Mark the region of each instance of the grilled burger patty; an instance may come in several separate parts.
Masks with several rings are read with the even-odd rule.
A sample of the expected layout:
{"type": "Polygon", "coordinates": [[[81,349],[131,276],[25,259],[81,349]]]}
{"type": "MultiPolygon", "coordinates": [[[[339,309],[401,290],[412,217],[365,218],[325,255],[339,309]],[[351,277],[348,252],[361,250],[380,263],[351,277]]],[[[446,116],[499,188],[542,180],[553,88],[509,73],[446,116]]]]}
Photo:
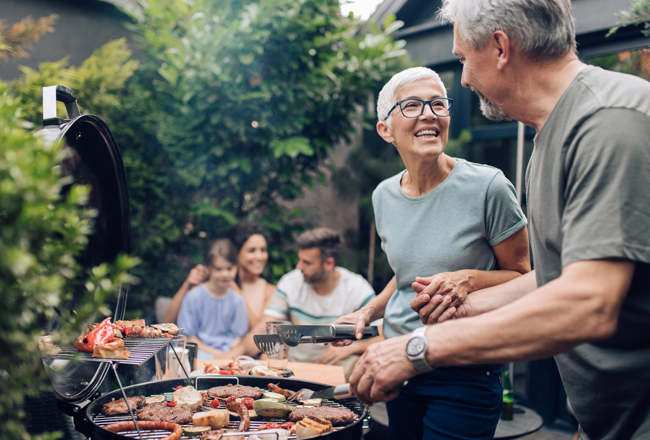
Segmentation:
{"type": "Polygon", "coordinates": [[[351,411],[347,409],[338,407],[297,407],[292,410],[287,419],[292,422],[297,422],[309,416],[313,416],[325,419],[331,422],[333,426],[341,426],[353,422],[355,419],[355,414],[351,411]]]}
{"type": "Polygon", "coordinates": [[[230,396],[234,396],[236,398],[242,398],[249,397],[255,399],[259,399],[263,395],[263,391],[260,388],[240,385],[233,385],[229,384],[229,385],[210,388],[207,392],[210,397],[217,398],[226,398],[230,396]]]}
{"type": "MultiPolygon", "coordinates": [[[[130,414],[123,397],[119,399],[103,405],[102,409],[102,413],[107,416],[130,414]]],[[[135,409],[142,408],[145,404],[145,396],[136,396],[128,398],[128,403],[132,410],[137,410],[135,409]]]]}
{"type": "Polygon", "coordinates": [[[148,405],[142,409],[138,410],[136,414],[139,420],[166,422],[180,424],[189,424],[192,420],[192,411],[187,405],[169,406],[165,402],[160,402],[148,405]]]}

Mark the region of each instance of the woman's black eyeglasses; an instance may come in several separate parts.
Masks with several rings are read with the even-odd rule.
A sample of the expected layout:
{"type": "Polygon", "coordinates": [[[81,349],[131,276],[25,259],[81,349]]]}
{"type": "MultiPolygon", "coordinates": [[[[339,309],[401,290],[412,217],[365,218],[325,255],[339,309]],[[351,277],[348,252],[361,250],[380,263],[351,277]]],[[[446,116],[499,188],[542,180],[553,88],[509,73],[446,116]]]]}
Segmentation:
{"type": "Polygon", "coordinates": [[[398,106],[399,106],[402,113],[406,118],[417,118],[424,112],[425,105],[429,104],[432,111],[436,116],[443,117],[450,116],[453,106],[453,100],[446,98],[436,98],[428,101],[412,98],[397,102],[391,109],[384,120],[388,119],[392,111],[398,106]]]}

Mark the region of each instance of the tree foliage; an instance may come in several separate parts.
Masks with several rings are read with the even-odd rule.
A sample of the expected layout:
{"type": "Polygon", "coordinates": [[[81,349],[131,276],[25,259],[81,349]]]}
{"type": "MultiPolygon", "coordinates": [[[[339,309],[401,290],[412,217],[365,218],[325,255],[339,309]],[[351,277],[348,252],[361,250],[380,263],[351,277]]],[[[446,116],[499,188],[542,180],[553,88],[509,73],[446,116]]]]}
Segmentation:
{"type": "Polygon", "coordinates": [[[650,0],[631,0],[630,11],[622,11],[615,15],[620,20],[616,27],[611,28],[607,36],[609,36],[613,34],[623,27],[634,25],[636,26],[642,24],[644,28],[641,32],[646,36],[650,36],[650,0]]]}
{"type": "Polygon", "coordinates": [[[388,20],[383,30],[371,25],[365,33],[358,32],[363,24],[350,17],[341,17],[337,0],[163,0],[151,2],[141,0],[138,9],[125,9],[146,56],[136,65],[122,40],[105,45],[80,67],[69,66],[67,60],[41,64],[38,70],[23,68],[24,77],[13,84],[31,121],[40,121],[41,86],[63,83],[76,92],[82,111],[99,115],[107,122],[119,144],[124,161],[130,197],[133,253],[143,260],[134,272],[143,282],[129,293],[128,315],[151,316],[155,297],[174,293],[194,264],[200,261],[200,251],[207,239],[219,237],[233,224],[242,219],[257,220],[268,228],[270,256],[267,277],[273,282],[293,267],[295,253],[291,246],[293,234],[307,227],[301,219],[302,211],[287,209],[285,202],[301,197],[304,189],[326,180],[322,163],[334,146],[352,136],[354,121],[362,117],[357,110],[393,73],[402,68],[406,55],[403,41],[394,41],[392,35],[402,24],[388,20]]]}
{"type": "Polygon", "coordinates": [[[31,17],[27,17],[7,29],[2,19],[0,22],[0,60],[6,60],[12,58],[24,58],[28,57],[27,49],[31,49],[33,43],[39,40],[41,36],[54,31],[53,25],[58,18],[57,14],[51,14],[50,16],[41,18],[35,21],[31,17]]]}
{"type": "MultiPolygon", "coordinates": [[[[145,262],[140,273],[145,282],[138,289],[138,298],[149,298],[175,292],[206,238],[220,236],[234,223],[245,218],[261,221],[271,234],[270,279],[275,280],[294,266],[290,245],[293,232],[304,227],[300,222],[301,211],[288,211],[282,203],[302,196],[303,190],[325,180],[321,165],[335,144],[352,136],[357,110],[402,64],[406,54],[403,41],[394,41],[391,36],[401,23],[389,23],[385,29],[370,28],[366,34],[357,33],[362,23],[340,15],[337,0],[181,1],[164,0],[155,2],[140,1],[138,10],[128,10],[134,19],[132,26],[149,58],[141,62],[139,94],[151,94],[158,110],[155,120],[149,121],[155,135],[139,145],[122,146],[128,171],[131,166],[129,181],[134,209],[132,217],[136,246],[145,262]],[[157,283],[144,285],[153,276],[157,283]]],[[[129,100],[133,106],[141,108],[146,104],[129,100]]]]}
{"type": "MultiPolygon", "coordinates": [[[[102,264],[85,274],[75,259],[83,250],[93,229],[94,211],[84,208],[89,192],[89,187],[74,185],[62,200],[61,195],[62,186],[70,182],[60,176],[57,166],[62,156],[58,146],[45,146],[27,130],[33,126],[23,120],[19,100],[11,96],[7,85],[0,82],[0,250],[0,350],[4,354],[0,359],[0,394],[4,397],[0,403],[0,439],[29,439],[21,420],[24,416],[22,408],[26,396],[35,397],[51,387],[41,363],[37,339],[43,333],[42,322],[57,317],[64,331],[56,335],[58,343],[70,343],[82,324],[98,311],[108,313],[104,305],[120,284],[132,281],[128,272],[137,261],[121,255],[114,264],[102,264]],[[76,316],[57,313],[57,306],[71,298],[73,287],[85,277],[86,294],[76,316]]],[[[56,438],[55,434],[35,438],[56,438]]]]}

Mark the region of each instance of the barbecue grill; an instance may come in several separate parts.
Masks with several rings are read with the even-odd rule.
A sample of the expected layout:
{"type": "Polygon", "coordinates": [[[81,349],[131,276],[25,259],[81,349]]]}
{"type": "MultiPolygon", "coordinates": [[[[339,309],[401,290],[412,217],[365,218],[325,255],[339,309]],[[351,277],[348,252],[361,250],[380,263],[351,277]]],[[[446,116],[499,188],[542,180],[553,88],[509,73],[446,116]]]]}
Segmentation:
{"type": "MultiPolygon", "coordinates": [[[[190,385],[201,391],[217,386],[236,383],[265,389],[269,382],[278,383],[280,387],[296,391],[302,388],[320,390],[329,387],[324,384],[287,378],[274,378],[255,376],[219,376],[209,375],[190,378],[185,370],[185,378],[164,380],[123,387],[115,367],[121,364],[139,367],[172,341],[167,338],[125,338],[125,344],[132,356],[124,360],[98,359],[69,347],[63,347],[60,354],[43,357],[43,364],[53,384],[58,408],[73,418],[75,429],[87,437],[98,440],[111,439],[144,438],[150,439],[166,437],[170,431],[112,432],[102,428],[108,424],[135,420],[133,414],[122,416],[104,416],[101,411],[103,405],[114,400],[136,396],[167,395],[169,401],[175,387],[190,385]],[[112,368],[120,389],[103,394],[98,389],[112,368]]],[[[62,174],[72,177],[73,184],[91,185],[89,207],[97,210],[95,233],[91,236],[86,250],[79,262],[85,269],[114,260],[118,254],[130,252],[130,230],[128,194],[122,159],[116,142],[106,124],[97,116],[80,114],[73,91],[62,85],[43,87],[43,127],[35,133],[51,143],[62,141],[65,157],[61,164],[62,174]],[[58,118],[56,108],[57,100],[65,104],[69,119],[58,118]]],[[[361,439],[364,419],[368,417],[368,406],[353,398],[334,401],[324,401],[322,405],[343,406],[357,415],[354,421],[318,438],[339,439],[361,439]]],[[[112,315],[114,321],[123,319],[127,295],[127,288],[120,288],[112,315]]],[[[73,300],[66,305],[71,311],[80,303],[83,291],[73,293],[73,300]]],[[[249,431],[256,431],[260,424],[275,420],[251,420],[249,431]]],[[[58,330],[56,320],[47,324],[45,329],[47,333],[58,330]]],[[[230,427],[235,429],[238,422],[232,421],[230,427]]]]}

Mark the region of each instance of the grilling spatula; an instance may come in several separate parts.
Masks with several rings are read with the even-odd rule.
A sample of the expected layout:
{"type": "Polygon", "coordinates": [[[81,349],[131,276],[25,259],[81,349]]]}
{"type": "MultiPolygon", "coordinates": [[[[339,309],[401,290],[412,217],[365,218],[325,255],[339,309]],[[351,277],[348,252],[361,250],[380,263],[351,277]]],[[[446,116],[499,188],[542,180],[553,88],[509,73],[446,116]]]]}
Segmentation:
{"type": "MultiPolygon", "coordinates": [[[[289,397],[286,401],[315,399],[326,399],[335,400],[347,398],[352,396],[350,389],[350,384],[346,383],[335,387],[331,387],[318,391],[305,388],[301,389],[289,397]]],[[[405,387],[408,383],[408,379],[399,386],[400,388],[405,387]]]]}
{"type": "MultiPolygon", "coordinates": [[[[347,339],[356,340],[355,331],[356,333],[356,326],[352,324],[337,324],[333,325],[278,325],[277,330],[279,337],[289,346],[294,347],[302,343],[327,343],[347,339]]],[[[376,326],[365,326],[364,333],[362,339],[367,339],[378,335],[379,333],[376,326]]]]}

